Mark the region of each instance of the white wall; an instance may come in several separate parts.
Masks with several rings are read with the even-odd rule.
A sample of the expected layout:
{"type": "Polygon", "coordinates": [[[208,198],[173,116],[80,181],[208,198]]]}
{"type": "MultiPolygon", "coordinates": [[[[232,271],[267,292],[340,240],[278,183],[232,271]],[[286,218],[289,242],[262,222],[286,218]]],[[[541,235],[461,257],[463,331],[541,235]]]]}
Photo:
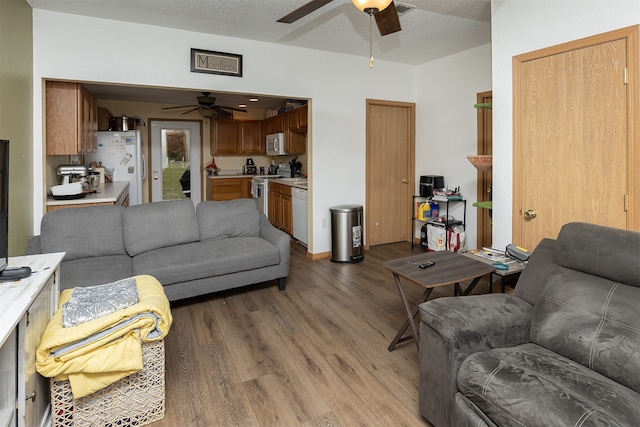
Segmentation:
{"type": "MultiPolygon", "coordinates": [[[[369,69],[367,58],[344,55],[170,29],[35,10],[33,14],[34,61],[34,168],[36,175],[41,174],[43,154],[42,79],[46,78],[139,85],[250,93],[312,99],[310,155],[312,181],[313,239],[310,252],[318,253],[330,251],[330,230],[321,228],[321,219],[329,217],[330,206],[347,203],[365,204],[365,99],[370,98],[410,102],[416,102],[414,87],[414,67],[377,60],[373,69],[369,69]],[[243,78],[194,73],[190,72],[189,56],[191,48],[243,54],[243,78]]],[[[39,219],[43,214],[44,188],[34,188],[34,233],[39,233],[39,219]]],[[[36,176],[34,182],[42,182],[42,176],[36,176]]]]}
{"type": "MultiPolygon", "coordinates": [[[[471,204],[477,200],[477,170],[466,158],[467,154],[477,154],[477,112],[474,107],[477,93],[491,90],[491,45],[485,45],[417,67],[417,97],[419,101],[417,107],[416,140],[416,175],[442,175],[448,188],[460,187],[463,195],[467,199],[466,226],[467,247],[476,248],[477,224],[477,211],[471,204]]],[[[462,219],[462,206],[451,206],[455,219],[462,219]]]]}
{"type": "MultiPolygon", "coordinates": [[[[503,247],[512,241],[512,132],[512,57],[524,53],[581,38],[640,23],[640,3],[636,0],[605,0],[593,1],[539,0],[533,1],[511,0],[502,1],[492,0],[492,25],[493,113],[493,244],[497,247],[503,247]]],[[[550,182],[545,184],[552,185],[552,177],[549,177],[550,182]]]]}

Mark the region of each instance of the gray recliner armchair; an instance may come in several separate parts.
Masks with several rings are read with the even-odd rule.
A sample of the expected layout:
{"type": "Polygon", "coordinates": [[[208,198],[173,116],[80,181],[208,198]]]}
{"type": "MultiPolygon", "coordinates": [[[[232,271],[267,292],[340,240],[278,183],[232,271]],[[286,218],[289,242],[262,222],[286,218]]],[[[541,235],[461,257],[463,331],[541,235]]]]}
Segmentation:
{"type": "Polygon", "coordinates": [[[431,300],[420,305],[420,391],[419,402],[421,414],[436,426],[640,426],[640,233],[581,223],[571,223],[564,226],[556,240],[546,239],[535,249],[517,284],[514,295],[495,294],[431,300]]]}

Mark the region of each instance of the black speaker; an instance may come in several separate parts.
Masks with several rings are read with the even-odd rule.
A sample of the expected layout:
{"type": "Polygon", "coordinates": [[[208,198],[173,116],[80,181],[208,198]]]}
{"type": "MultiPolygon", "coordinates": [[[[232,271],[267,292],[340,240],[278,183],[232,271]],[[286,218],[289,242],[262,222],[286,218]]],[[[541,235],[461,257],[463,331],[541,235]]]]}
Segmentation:
{"type": "Polygon", "coordinates": [[[428,175],[420,177],[420,197],[431,197],[433,194],[433,190],[443,188],[445,187],[444,180],[443,176],[428,175]]]}

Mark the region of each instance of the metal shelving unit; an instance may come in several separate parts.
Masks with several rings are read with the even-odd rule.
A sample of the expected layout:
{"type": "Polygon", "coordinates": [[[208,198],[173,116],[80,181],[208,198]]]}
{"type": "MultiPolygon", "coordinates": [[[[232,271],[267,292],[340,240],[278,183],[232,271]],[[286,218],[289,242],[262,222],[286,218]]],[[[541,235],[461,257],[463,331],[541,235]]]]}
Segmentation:
{"type": "Polygon", "coordinates": [[[445,221],[443,222],[425,221],[418,218],[417,217],[416,201],[422,201],[427,202],[433,200],[429,197],[425,197],[417,195],[412,195],[412,209],[411,232],[411,236],[412,252],[415,245],[414,239],[415,239],[416,224],[421,224],[420,227],[425,224],[430,223],[434,225],[443,227],[447,230],[450,226],[457,225],[462,225],[463,229],[466,229],[466,199],[456,200],[450,200],[444,201],[436,200],[440,207],[440,214],[445,216],[445,221]],[[451,204],[456,204],[461,202],[463,205],[463,220],[449,220],[449,210],[451,204]]]}

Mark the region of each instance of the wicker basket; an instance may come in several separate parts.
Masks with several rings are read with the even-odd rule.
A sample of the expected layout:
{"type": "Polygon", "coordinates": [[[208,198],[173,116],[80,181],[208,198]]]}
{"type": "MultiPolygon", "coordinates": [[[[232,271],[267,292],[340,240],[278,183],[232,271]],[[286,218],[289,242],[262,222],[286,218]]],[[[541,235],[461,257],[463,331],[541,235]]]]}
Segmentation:
{"type": "Polygon", "coordinates": [[[51,390],[52,426],[70,427],[87,426],[119,427],[140,426],[162,419],[165,413],[165,375],[164,340],[143,343],[142,349],[143,357],[143,369],[118,381],[103,389],[83,398],[74,399],[68,380],[60,381],[51,380],[51,390]]]}

